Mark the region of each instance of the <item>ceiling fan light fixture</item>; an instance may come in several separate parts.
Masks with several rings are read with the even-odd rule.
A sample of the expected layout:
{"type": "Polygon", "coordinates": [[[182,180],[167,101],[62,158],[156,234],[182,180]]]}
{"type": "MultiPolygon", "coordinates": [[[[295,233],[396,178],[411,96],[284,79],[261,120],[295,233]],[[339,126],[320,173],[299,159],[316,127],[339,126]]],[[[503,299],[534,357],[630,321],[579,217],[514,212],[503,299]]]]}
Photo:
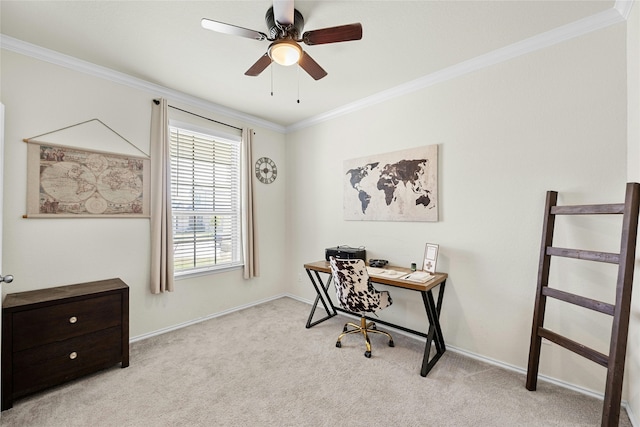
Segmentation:
{"type": "Polygon", "coordinates": [[[298,63],[302,55],[302,50],[296,42],[288,40],[273,42],[268,51],[269,57],[278,64],[285,66],[289,66],[298,63]]]}

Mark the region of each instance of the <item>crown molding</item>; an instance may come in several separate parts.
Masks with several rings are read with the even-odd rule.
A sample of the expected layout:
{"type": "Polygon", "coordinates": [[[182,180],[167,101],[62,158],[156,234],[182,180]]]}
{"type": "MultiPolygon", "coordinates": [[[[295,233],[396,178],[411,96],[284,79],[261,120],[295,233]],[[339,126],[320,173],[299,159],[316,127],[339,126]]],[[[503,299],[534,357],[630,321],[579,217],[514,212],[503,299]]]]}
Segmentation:
{"type": "Polygon", "coordinates": [[[635,1],[636,0],[616,0],[614,5],[614,9],[618,11],[622,17],[626,20],[628,20],[630,13],[631,10],[635,1]]]}
{"type": "Polygon", "coordinates": [[[67,55],[10,37],[0,33],[0,48],[77,71],[120,84],[153,93],[153,97],[161,96],[212,112],[253,125],[279,132],[284,133],[285,127],[266,120],[261,119],[221,105],[168,88],[104,67],[67,55]]]}
{"type": "Polygon", "coordinates": [[[598,30],[625,21],[634,0],[617,0],[615,7],[574,22],[543,33],[446,68],[414,80],[329,111],[301,121],[286,127],[286,133],[297,131],[386,101],[401,96],[415,92],[426,88],[497,64],[598,30]]]}
{"type": "Polygon", "coordinates": [[[0,48],[18,53],[98,77],[159,95],[251,124],[282,133],[290,133],[405,95],[497,64],[607,27],[625,21],[629,15],[635,0],[617,0],[612,8],[488,53],[462,62],[414,80],[287,126],[283,126],[178,91],[154,84],[132,76],[4,35],[0,33],[0,48]]]}

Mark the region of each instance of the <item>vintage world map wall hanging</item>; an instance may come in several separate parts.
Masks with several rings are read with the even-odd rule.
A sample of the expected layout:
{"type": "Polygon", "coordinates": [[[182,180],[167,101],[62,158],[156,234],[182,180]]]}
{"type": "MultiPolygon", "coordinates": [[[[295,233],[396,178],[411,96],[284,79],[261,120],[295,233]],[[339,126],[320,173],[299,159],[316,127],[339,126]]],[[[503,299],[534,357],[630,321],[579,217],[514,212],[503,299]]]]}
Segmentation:
{"type": "Polygon", "coordinates": [[[28,141],[27,157],[28,180],[27,187],[27,217],[149,217],[149,159],[127,155],[121,155],[28,141]]]}
{"type": "Polygon", "coordinates": [[[344,161],[344,188],[343,192],[344,202],[344,220],[414,221],[438,221],[438,145],[430,145],[421,147],[344,161]]]}

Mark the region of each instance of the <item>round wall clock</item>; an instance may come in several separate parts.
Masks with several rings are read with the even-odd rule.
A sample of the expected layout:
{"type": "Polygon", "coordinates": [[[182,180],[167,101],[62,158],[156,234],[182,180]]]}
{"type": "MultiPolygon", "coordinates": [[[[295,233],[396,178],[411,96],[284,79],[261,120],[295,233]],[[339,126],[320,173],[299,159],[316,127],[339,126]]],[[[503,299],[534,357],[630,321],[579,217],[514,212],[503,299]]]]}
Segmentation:
{"type": "Polygon", "coordinates": [[[256,161],[255,166],[255,175],[259,181],[265,184],[270,184],[276,179],[277,175],[277,168],[275,162],[267,157],[262,157],[256,161]]]}

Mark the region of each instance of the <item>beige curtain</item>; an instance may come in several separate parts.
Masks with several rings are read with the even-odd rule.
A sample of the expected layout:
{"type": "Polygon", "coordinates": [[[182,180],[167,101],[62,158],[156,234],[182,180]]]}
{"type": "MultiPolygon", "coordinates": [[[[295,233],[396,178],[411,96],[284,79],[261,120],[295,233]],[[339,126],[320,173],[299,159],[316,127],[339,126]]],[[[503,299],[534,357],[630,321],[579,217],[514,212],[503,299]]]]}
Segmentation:
{"type": "Polygon", "coordinates": [[[243,232],[242,245],[244,265],[244,278],[247,279],[259,276],[259,267],[258,246],[257,231],[254,210],[253,183],[254,183],[252,147],[254,131],[251,129],[243,128],[242,133],[242,202],[242,230],[243,232]]]}
{"type": "Polygon", "coordinates": [[[168,105],[166,99],[153,100],[152,107],[150,152],[151,169],[151,292],[155,294],[174,290],[174,278],[173,241],[171,199],[171,185],[170,181],[171,175],[169,144],[168,113],[168,105]]]}

